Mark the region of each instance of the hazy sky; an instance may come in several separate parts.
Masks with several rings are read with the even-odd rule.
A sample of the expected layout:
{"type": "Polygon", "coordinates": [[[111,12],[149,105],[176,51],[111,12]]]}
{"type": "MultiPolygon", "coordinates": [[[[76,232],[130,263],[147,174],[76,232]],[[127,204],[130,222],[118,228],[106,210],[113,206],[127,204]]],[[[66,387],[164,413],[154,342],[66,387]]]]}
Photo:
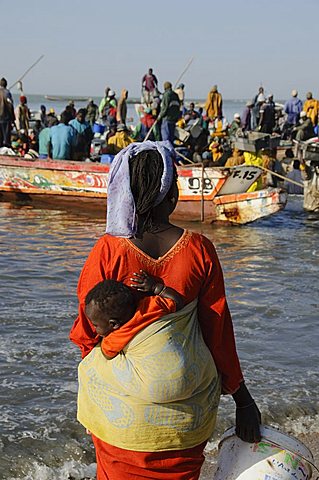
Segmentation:
{"type": "Polygon", "coordinates": [[[319,98],[318,26],[319,0],[167,0],[153,1],[137,0],[133,1],[83,0],[0,0],[1,14],[0,38],[2,49],[0,65],[0,76],[5,76],[10,84],[15,82],[42,53],[46,56],[26,77],[23,84],[26,93],[85,95],[102,95],[106,84],[119,93],[122,87],[128,88],[130,96],[139,96],[142,75],[152,66],[161,86],[165,80],[176,81],[190,59],[194,56],[194,61],[183,78],[187,97],[204,98],[212,85],[217,84],[224,98],[252,98],[261,82],[268,93],[273,92],[277,99],[284,99],[290,96],[291,89],[297,88],[302,99],[310,89],[319,98]]]}

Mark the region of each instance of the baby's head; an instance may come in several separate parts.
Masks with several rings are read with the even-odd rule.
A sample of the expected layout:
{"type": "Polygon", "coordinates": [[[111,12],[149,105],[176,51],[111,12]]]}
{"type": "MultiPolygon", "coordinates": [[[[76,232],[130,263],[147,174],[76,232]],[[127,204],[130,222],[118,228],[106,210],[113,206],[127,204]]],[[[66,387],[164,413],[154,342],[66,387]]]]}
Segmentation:
{"type": "Polygon", "coordinates": [[[130,288],[122,283],[114,280],[105,280],[100,282],[87,293],[85,300],[85,313],[95,328],[98,334],[102,336],[106,336],[126,323],[132,318],[136,310],[136,301],[130,288]]]}

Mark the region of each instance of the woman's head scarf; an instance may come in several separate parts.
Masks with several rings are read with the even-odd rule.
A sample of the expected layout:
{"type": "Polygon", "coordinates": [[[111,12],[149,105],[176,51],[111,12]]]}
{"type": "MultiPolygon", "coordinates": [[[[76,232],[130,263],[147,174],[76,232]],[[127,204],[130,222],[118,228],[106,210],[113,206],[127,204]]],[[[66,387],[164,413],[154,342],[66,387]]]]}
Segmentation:
{"type": "Polygon", "coordinates": [[[133,143],[117,154],[112,163],[109,174],[108,180],[106,233],[115,236],[126,238],[134,237],[137,231],[137,220],[136,209],[133,195],[130,186],[130,177],[129,160],[141,152],[148,150],[157,150],[161,155],[163,162],[163,171],[159,195],[153,206],[159,205],[164,199],[171,187],[174,175],[173,165],[174,165],[175,152],[170,142],[166,141],[156,142],[146,141],[141,143],[133,143]]]}

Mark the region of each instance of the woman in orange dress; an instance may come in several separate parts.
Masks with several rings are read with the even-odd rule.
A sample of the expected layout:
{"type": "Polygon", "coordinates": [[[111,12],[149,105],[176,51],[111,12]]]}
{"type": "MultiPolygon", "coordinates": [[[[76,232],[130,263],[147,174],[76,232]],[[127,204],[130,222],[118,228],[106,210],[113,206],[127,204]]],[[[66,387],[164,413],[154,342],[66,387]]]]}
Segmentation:
{"type": "MultiPolygon", "coordinates": [[[[178,199],[177,177],[174,165],[174,151],[169,142],[147,142],[141,144],[132,144],[116,156],[109,177],[107,227],[106,234],[100,238],[90,253],[81,273],[78,284],[79,314],[72,328],[69,338],[81,348],[83,358],[87,356],[101,340],[85,313],[85,298],[90,289],[103,279],[112,279],[131,285],[131,274],[142,269],[162,283],[178,291],[183,297],[186,305],[197,299],[197,314],[202,336],[221,379],[222,394],[231,394],[236,404],[236,434],[246,442],[260,441],[260,413],[244,382],[236,350],[231,316],[227,304],[222,270],[213,244],[204,236],[170,224],[169,217],[174,210],[178,199]]],[[[207,434],[207,425],[198,425],[194,443],[190,440],[183,444],[183,433],[176,424],[175,436],[167,439],[167,445],[161,445],[158,450],[153,446],[150,450],[140,447],[137,432],[136,443],[130,448],[118,448],[116,438],[106,442],[92,434],[97,460],[97,480],[148,479],[195,480],[199,478],[201,466],[204,460],[203,451],[212,431],[207,434]]],[[[183,412],[183,398],[180,398],[178,408],[183,412]]]]}

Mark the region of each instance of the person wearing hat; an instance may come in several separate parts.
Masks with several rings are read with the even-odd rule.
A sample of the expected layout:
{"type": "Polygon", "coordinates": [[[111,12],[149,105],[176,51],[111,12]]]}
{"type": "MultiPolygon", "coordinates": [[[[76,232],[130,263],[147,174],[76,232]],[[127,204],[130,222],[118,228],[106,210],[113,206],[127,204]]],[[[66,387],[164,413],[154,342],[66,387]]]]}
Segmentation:
{"type": "Polygon", "coordinates": [[[115,97],[116,94],[115,93],[113,90],[109,90],[108,95],[109,102],[110,106],[113,106],[111,107],[116,108],[117,106],[117,101],[115,97]]]}
{"type": "Polygon", "coordinates": [[[22,95],[19,100],[20,100],[20,102],[18,106],[17,106],[15,110],[16,126],[17,130],[19,131],[23,130],[27,136],[28,134],[30,118],[30,113],[29,109],[27,105],[27,100],[26,96],[22,95]]]}
{"type": "Polygon", "coordinates": [[[291,93],[291,98],[285,103],[284,107],[284,111],[287,115],[286,128],[290,128],[296,126],[298,123],[303,106],[301,101],[298,97],[298,91],[294,89],[291,93]]]}
{"type": "Polygon", "coordinates": [[[235,113],[233,119],[233,120],[228,131],[229,138],[230,137],[235,137],[238,130],[241,129],[241,118],[239,113],[235,113]]]}
{"type": "Polygon", "coordinates": [[[214,85],[208,94],[205,106],[206,114],[209,119],[212,120],[219,116],[222,117],[222,97],[220,93],[218,91],[217,85],[214,85]]]}
{"type": "Polygon", "coordinates": [[[54,109],[55,108],[50,108],[48,113],[47,114],[47,120],[49,124],[50,122],[50,121],[54,119],[58,124],[58,118],[54,109]]]}
{"type": "Polygon", "coordinates": [[[125,124],[121,123],[117,125],[116,129],[116,133],[109,138],[108,140],[107,149],[106,153],[113,155],[114,155],[118,154],[121,150],[125,148],[129,145],[134,142],[134,141],[129,134],[129,133],[125,124]]]}
{"type": "Polygon", "coordinates": [[[172,86],[171,82],[167,81],[164,84],[164,93],[162,98],[161,109],[158,118],[159,121],[162,120],[161,127],[161,132],[162,140],[169,140],[173,144],[174,140],[175,126],[178,119],[180,115],[180,103],[178,95],[172,90],[172,86]]]}
{"type": "Polygon", "coordinates": [[[319,125],[318,124],[319,103],[318,100],[314,99],[312,93],[313,92],[308,92],[306,96],[307,100],[304,103],[303,107],[303,111],[305,111],[307,115],[311,120],[314,126],[315,126],[319,125]]]}
{"type": "Polygon", "coordinates": [[[243,131],[248,131],[252,130],[251,119],[252,121],[252,111],[254,104],[255,103],[251,100],[250,100],[246,102],[246,105],[244,110],[243,110],[241,118],[241,122],[243,131]]]}
{"type": "Polygon", "coordinates": [[[108,97],[106,101],[105,106],[102,112],[102,119],[105,125],[109,128],[114,125],[116,125],[117,105],[117,101],[115,96],[115,92],[113,90],[109,90],[108,93],[108,97]]]}
{"type": "Polygon", "coordinates": [[[294,127],[292,131],[293,137],[298,141],[305,141],[313,137],[314,137],[314,127],[311,120],[307,115],[306,111],[301,111],[300,116],[300,120],[299,125],[294,127]]]}

